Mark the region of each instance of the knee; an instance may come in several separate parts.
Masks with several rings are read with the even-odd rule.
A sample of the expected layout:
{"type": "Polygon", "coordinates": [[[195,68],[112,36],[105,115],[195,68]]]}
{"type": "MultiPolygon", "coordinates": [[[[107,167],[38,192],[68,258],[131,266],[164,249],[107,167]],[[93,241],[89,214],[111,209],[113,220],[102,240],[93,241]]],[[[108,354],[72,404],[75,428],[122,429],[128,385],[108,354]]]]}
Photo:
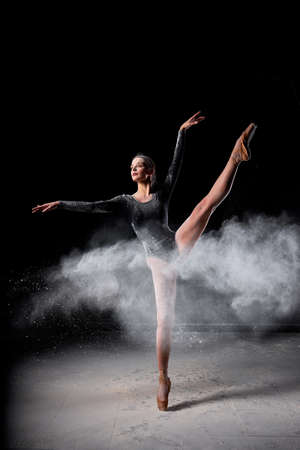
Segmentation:
{"type": "Polygon", "coordinates": [[[169,330],[173,327],[175,319],[174,313],[169,313],[167,314],[161,314],[157,315],[157,328],[163,330],[169,330]]]}
{"type": "Polygon", "coordinates": [[[205,196],[196,206],[194,209],[193,214],[198,217],[198,218],[203,216],[206,217],[206,216],[211,214],[215,209],[217,205],[215,205],[211,198],[209,196],[205,196]]]}
{"type": "Polygon", "coordinates": [[[214,203],[212,199],[209,195],[206,195],[200,202],[196,207],[200,208],[198,209],[205,212],[208,211],[209,211],[214,207],[214,203]]]}

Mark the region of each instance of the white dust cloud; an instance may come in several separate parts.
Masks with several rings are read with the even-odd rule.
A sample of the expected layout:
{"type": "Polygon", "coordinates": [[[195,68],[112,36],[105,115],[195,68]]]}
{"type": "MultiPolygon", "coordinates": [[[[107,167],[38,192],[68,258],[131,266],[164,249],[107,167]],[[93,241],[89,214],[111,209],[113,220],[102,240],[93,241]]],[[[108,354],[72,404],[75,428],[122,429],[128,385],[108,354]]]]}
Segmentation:
{"type": "MultiPolygon", "coordinates": [[[[285,214],[275,217],[261,215],[247,216],[242,222],[234,218],[224,222],[220,230],[204,233],[186,259],[177,263],[177,269],[179,273],[176,306],[176,323],[210,324],[242,323],[251,325],[260,324],[273,325],[279,320],[291,321],[299,311],[300,303],[299,295],[300,281],[300,251],[299,247],[300,227],[285,214]]],[[[50,288],[46,291],[33,296],[30,320],[35,321],[56,309],[63,315],[68,315],[83,304],[103,311],[112,310],[116,312],[122,323],[129,331],[143,330],[144,325],[155,325],[156,314],[154,293],[151,273],[146,263],[142,247],[136,240],[122,241],[110,246],[104,246],[84,252],[75,251],[63,257],[59,265],[53,268],[47,276],[50,288]]]]}

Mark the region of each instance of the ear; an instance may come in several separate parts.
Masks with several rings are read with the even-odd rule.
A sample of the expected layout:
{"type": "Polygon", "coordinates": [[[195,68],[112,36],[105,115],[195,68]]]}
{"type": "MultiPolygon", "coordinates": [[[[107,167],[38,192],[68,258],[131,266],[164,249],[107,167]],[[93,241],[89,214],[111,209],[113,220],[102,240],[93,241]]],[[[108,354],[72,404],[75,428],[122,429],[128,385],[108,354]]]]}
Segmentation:
{"type": "Polygon", "coordinates": [[[154,174],[154,170],[153,169],[151,173],[147,173],[146,178],[148,179],[149,177],[151,181],[154,174]]]}

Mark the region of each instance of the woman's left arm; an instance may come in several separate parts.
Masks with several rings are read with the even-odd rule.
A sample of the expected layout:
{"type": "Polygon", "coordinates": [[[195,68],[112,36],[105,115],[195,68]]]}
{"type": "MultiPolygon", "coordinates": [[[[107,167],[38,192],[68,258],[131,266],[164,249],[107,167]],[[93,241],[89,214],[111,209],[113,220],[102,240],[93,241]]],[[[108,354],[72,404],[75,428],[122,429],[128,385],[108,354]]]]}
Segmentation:
{"type": "Polygon", "coordinates": [[[189,119],[181,125],[178,133],[177,140],[172,161],[169,167],[167,175],[164,182],[163,187],[164,191],[168,193],[169,197],[171,197],[173,191],[179,175],[181,169],[183,158],[184,149],[185,141],[185,136],[186,130],[192,126],[197,124],[206,118],[200,114],[202,113],[199,111],[189,119]]]}

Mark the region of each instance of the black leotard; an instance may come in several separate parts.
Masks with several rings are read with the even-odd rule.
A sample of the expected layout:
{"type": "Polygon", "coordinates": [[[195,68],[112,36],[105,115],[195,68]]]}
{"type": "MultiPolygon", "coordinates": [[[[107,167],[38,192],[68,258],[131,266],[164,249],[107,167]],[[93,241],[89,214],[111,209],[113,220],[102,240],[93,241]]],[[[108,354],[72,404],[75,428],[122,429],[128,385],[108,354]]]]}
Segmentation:
{"type": "Polygon", "coordinates": [[[175,186],[181,168],[183,157],[185,134],[185,130],[179,130],[174,155],[166,177],[164,183],[153,193],[150,201],[142,203],[138,201],[131,195],[125,194],[119,195],[109,200],[106,200],[94,202],[60,201],[58,208],[72,211],[98,213],[118,213],[125,217],[129,220],[136,235],[143,245],[147,256],[156,256],[163,259],[170,260],[174,255],[177,250],[175,239],[175,232],[170,229],[168,225],[168,210],[169,202],[175,186]]]}

